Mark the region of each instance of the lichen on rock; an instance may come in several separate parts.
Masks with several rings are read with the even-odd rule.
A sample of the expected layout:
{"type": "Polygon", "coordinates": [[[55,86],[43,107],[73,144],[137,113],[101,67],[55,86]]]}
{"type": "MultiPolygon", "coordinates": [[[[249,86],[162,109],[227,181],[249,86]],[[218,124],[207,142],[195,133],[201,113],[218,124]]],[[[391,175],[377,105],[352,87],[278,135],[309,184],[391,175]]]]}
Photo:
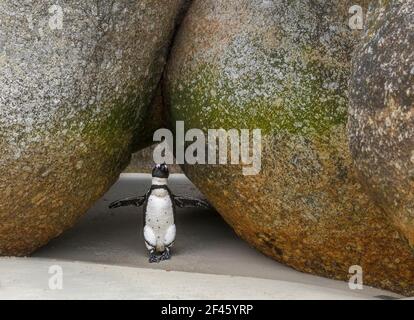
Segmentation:
{"type": "Polygon", "coordinates": [[[166,72],[165,97],[171,109],[173,120],[184,120],[187,128],[220,129],[262,129],[262,171],[257,176],[243,176],[239,165],[206,165],[184,166],[184,171],[240,236],[268,256],[302,271],[342,280],[348,279],[350,266],[360,265],[364,272],[364,283],[409,295],[414,295],[414,254],[388,222],[382,211],[371,202],[358,181],[351,157],[346,130],[351,57],[361,33],[348,28],[349,9],[354,3],[344,0],[324,1],[194,0],[176,38],[166,72]]]}
{"type": "Polygon", "coordinates": [[[94,1],[84,0],[47,1],[30,1],[20,2],[5,0],[0,2],[0,196],[0,255],[27,255],[73,225],[82,214],[113,184],[122,170],[128,163],[133,146],[142,142],[139,134],[142,122],[159,83],[174,30],[185,0],[94,1]]]}
{"type": "Polygon", "coordinates": [[[414,249],[414,88],[414,1],[394,1],[378,2],[372,9],[367,30],[362,42],[354,56],[350,89],[351,101],[350,105],[349,126],[350,144],[353,158],[358,169],[362,182],[373,198],[387,213],[391,221],[414,249]]]}

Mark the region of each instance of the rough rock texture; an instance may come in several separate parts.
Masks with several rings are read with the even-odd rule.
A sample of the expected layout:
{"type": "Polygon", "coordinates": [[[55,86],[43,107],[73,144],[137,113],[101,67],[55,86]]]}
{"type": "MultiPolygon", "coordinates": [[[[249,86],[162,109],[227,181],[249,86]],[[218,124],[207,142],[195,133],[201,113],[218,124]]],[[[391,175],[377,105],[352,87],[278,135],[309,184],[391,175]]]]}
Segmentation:
{"type": "MultiPolygon", "coordinates": [[[[146,148],[142,149],[137,152],[132,154],[130,163],[126,169],[122,172],[127,173],[140,173],[151,174],[154,164],[153,155],[156,145],[153,145],[146,148]]],[[[180,166],[176,164],[169,164],[168,167],[171,174],[179,173],[181,174],[183,173],[180,166]]]]}
{"type": "Polygon", "coordinates": [[[350,84],[351,104],[349,122],[349,131],[352,154],[363,182],[377,203],[381,205],[410,244],[414,249],[414,1],[387,1],[387,5],[379,5],[372,11],[370,24],[361,46],[355,55],[353,62],[353,72],[350,84]]]}
{"type": "Polygon", "coordinates": [[[184,0],[142,0],[112,1],[75,0],[55,1],[22,1],[2,0],[0,6],[0,255],[23,255],[28,254],[74,224],[77,219],[106,191],[129,161],[132,143],[139,144],[140,136],[135,134],[142,125],[141,121],[153,97],[162,73],[177,18],[184,0]]]}
{"type": "Polygon", "coordinates": [[[140,137],[140,139],[136,139],[132,149],[136,150],[141,150],[146,148],[154,144],[153,137],[155,131],[161,128],[168,128],[170,124],[168,112],[167,112],[163,102],[162,91],[162,86],[160,82],[153,100],[150,105],[149,109],[140,123],[142,124],[135,133],[136,136],[140,137]]]}
{"type": "Polygon", "coordinates": [[[364,273],[364,284],[380,287],[409,295],[414,293],[414,256],[409,247],[362,190],[353,167],[346,131],[348,99],[347,90],[350,74],[351,54],[361,35],[348,28],[349,9],[353,1],[284,0],[274,1],[244,0],[196,0],[191,7],[177,36],[167,70],[166,95],[174,120],[185,120],[186,128],[251,128],[262,128],[262,171],[256,176],[243,176],[241,166],[229,165],[184,166],[185,172],[240,236],[264,253],[299,270],[337,279],[348,279],[351,265],[361,265],[364,273]]]}

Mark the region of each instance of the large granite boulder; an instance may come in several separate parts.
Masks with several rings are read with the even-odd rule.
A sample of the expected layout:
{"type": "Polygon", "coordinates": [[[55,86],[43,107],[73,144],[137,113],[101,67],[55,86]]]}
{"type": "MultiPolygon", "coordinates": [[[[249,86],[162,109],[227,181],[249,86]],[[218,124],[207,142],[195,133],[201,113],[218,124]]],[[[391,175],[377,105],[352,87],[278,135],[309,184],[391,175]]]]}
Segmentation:
{"type": "Polygon", "coordinates": [[[346,131],[348,102],[347,89],[350,76],[351,55],[361,33],[348,27],[349,11],[353,1],[337,0],[332,1],[282,0],[277,1],[241,0],[195,0],[184,20],[174,45],[167,69],[165,97],[170,106],[173,120],[184,120],[186,128],[216,129],[245,128],[262,128],[262,170],[258,175],[244,176],[240,165],[208,165],[184,166],[184,171],[240,236],[266,255],[302,271],[337,279],[348,279],[351,265],[362,266],[364,283],[406,294],[414,294],[414,254],[395,229],[362,190],[352,163],[346,131]]]}
{"type": "Polygon", "coordinates": [[[133,146],[143,144],[138,133],[143,125],[142,120],[153,98],[162,73],[170,43],[184,0],[163,1],[159,0],[116,1],[108,0],[20,1],[4,0],[0,2],[0,247],[0,255],[26,255],[73,225],[80,216],[114,183],[122,169],[128,164],[133,146]]]}
{"type": "Polygon", "coordinates": [[[414,1],[387,1],[386,5],[378,4],[372,12],[370,22],[362,44],[354,56],[350,91],[351,103],[349,122],[349,131],[352,154],[364,185],[368,189],[374,200],[382,206],[396,226],[414,250],[414,1]]]}

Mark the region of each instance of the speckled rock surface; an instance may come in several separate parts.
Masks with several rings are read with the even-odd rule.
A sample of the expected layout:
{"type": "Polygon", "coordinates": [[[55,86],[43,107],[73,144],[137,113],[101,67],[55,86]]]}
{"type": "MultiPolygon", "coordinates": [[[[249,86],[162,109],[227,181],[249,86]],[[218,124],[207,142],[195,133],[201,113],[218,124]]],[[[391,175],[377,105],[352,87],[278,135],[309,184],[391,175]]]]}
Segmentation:
{"type": "Polygon", "coordinates": [[[185,172],[241,237],[265,254],[298,270],[337,279],[348,279],[350,266],[359,265],[363,268],[364,284],[380,287],[414,296],[414,256],[409,247],[362,190],[353,167],[346,131],[348,99],[347,90],[350,74],[351,54],[361,34],[348,28],[350,1],[322,1],[196,0],[191,7],[177,36],[167,70],[166,95],[174,120],[185,120],[186,128],[262,128],[262,170],[257,176],[243,176],[240,166],[228,165],[184,166],[185,172]]]}
{"type": "Polygon", "coordinates": [[[139,144],[140,136],[134,136],[154,95],[164,66],[170,40],[175,28],[175,22],[184,1],[178,0],[101,1],[75,0],[55,1],[23,1],[2,0],[0,4],[0,246],[0,255],[23,255],[28,254],[74,224],[78,218],[106,191],[129,161],[133,141],[139,144]]]}
{"type": "Polygon", "coordinates": [[[349,123],[349,131],[352,154],[363,182],[377,203],[381,205],[410,244],[414,249],[414,1],[389,1],[387,6],[378,6],[372,13],[372,18],[362,45],[356,54],[353,63],[353,73],[351,81],[351,105],[349,123]]]}

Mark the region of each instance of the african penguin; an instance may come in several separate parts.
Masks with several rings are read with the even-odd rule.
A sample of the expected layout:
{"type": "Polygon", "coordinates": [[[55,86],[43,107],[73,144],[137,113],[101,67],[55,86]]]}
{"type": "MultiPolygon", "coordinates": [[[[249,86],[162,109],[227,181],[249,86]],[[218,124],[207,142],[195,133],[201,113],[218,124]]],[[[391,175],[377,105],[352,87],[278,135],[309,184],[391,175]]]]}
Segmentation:
{"type": "Polygon", "coordinates": [[[173,246],[176,236],[175,213],[175,206],[182,208],[187,207],[193,207],[212,208],[206,201],[187,197],[175,196],[167,186],[169,174],[168,168],[166,164],[158,164],[153,168],[152,175],[152,185],[145,195],[116,201],[110,204],[109,209],[133,205],[139,207],[144,205],[143,233],[146,246],[150,254],[149,262],[152,263],[170,259],[171,255],[171,247],[173,246]]]}

